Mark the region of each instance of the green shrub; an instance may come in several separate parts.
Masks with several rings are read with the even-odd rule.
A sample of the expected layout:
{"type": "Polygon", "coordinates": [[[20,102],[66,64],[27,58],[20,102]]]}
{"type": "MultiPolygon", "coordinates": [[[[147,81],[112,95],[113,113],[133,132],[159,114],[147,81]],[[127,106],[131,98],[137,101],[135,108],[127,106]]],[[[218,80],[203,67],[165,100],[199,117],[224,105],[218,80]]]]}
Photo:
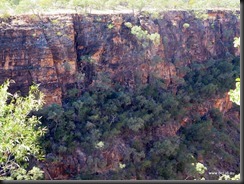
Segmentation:
{"type": "Polygon", "coordinates": [[[29,159],[32,157],[36,159],[43,159],[43,154],[39,144],[38,143],[39,138],[42,137],[45,132],[45,128],[38,126],[41,124],[40,120],[37,116],[31,115],[32,111],[38,110],[42,107],[43,103],[43,99],[44,95],[38,90],[38,85],[34,85],[30,87],[29,93],[26,97],[22,97],[16,93],[12,95],[8,92],[8,88],[10,84],[9,79],[2,85],[0,85],[0,175],[0,179],[33,179],[42,178],[42,171],[34,166],[32,170],[27,169],[29,163],[29,159]]]}
{"type": "Polygon", "coordinates": [[[109,24],[107,25],[108,29],[113,29],[114,27],[114,25],[113,24],[109,24]]]}
{"type": "Polygon", "coordinates": [[[190,27],[190,24],[188,23],[184,23],[183,25],[183,29],[184,27],[185,29],[190,27]]]}

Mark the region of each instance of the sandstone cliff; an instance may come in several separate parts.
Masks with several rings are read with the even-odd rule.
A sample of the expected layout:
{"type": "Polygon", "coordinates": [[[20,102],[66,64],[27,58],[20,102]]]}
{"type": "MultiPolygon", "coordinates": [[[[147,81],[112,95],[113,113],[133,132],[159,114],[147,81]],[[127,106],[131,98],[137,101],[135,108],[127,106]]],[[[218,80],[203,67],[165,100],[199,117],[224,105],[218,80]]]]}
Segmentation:
{"type": "MultiPolygon", "coordinates": [[[[192,12],[182,11],[175,11],[165,12],[155,19],[146,13],[136,16],[129,14],[105,15],[85,15],[71,14],[11,17],[0,21],[0,83],[9,78],[17,82],[10,87],[12,91],[20,90],[24,94],[28,91],[28,87],[34,82],[40,84],[40,88],[46,95],[46,105],[56,103],[61,104],[69,89],[75,87],[84,89],[109,78],[108,86],[118,83],[132,87],[136,86],[138,78],[144,83],[148,82],[151,71],[157,77],[164,80],[166,85],[177,86],[186,72],[182,69],[192,63],[203,63],[210,59],[227,58],[232,55],[239,56],[241,51],[233,47],[234,37],[240,36],[240,21],[236,16],[241,12],[215,11],[209,10],[203,19],[192,12]],[[159,33],[161,37],[159,45],[145,49],[129,28],[123,24],[130,21],[133,25],[139,25],[150,33],[159,33]],[[156,61],[153,65],[151,61],[156,61]]],[[[78,148],[70,155],[59,155],[60,161],[42,163],[46,179],[68,179],[73,175],[85,170],[89,157],[82,148],[78,148]]],[[[240,118],[237,112],[230,112],[232,104],[227,93],[221,97],[217,97],[201,104],[190,108],[203,115],[210,109],[214,107],[219,109],[222,113],[238,122],[240,118]]],[[[119,138],[111,141],[115,144],[102,153],[96,153],[106,160],[108,166],[103,170],[97,170],[98,174],[114,169],[114,164],[120,161],[123,151],[127,149],[124,141],[119,138]]],[[[158,126],[153,133],[158,137],[172,137],[176,135],[178,130],[191,120],[185,116],[181,122],[173,122],[168,126],[158,126]]],[[[136,135],[132,138],[137,139],[136,135]]]]}
{"type": "Polygon", "coordinates": [[[153,18],[145,13],[139,16],[133,16],[129,14],[107,15],[88,15],[88,16],[73,14],[49,15],[40,15],[11,17],[7,19],[0,19],[0,38],[1,42],[0,49],[0,83],[9,78],[15,80],[16,84],[12,85],[12,91],[20,90],[24,93],[28,92],[28,88],[33,82],[41,84],[40,87],[46,96],[46,104],[57,103],[61,104],[62,99],[66,94],[68,89],[75,85],[84,86],[89,86],[103,74],[115,81],[131,86],[135,84],[135,74],[138,70],[143,82],[147,81],[149,68],[160,78],[165,80],[168,85],[177,76],[181,77],[185,74],[179,71],[180,68],[192,62],[203,62],[211,58],[223,58],[229,55],[239,55],[239,50],[233,47],[233,38],[240,35],[240,22],[236,15],[241,12],[215,11],[209,10],[204,19],[191,12],[183,11],[173,11],[162,13],[158,18],[153,18]],[[137,39],[123,23],[130,22],[134,25],[139,25],[150,33],[159,33],[161,37],[159,46],[148,49],[146,52],[137,39]],[[158,61],[156,65],[152,66],[148,66],[148,60],[152,55],[158,61]],[[92,61],[96,64],[90,65],[88,60],[92,61]]]}

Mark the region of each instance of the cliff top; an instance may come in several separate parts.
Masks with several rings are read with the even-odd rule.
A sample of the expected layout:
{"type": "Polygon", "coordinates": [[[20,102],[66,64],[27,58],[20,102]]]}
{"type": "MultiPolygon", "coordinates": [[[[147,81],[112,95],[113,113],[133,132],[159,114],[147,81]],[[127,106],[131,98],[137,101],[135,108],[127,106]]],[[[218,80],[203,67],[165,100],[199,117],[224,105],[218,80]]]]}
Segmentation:
{"type": "Polygon", "coordinates": [[[239,18],[240,14],[240,10],[236,9],[218,8],[213,9],[169,9],[160,11],[155,14],[155,11],[153,14],[153,9],[135,13],[131,12],[133,11],[128,9],[118,10],[95,10],[90,13],[85,14],[83,13],[78,13],[73,10],[66,10],[64,9],[60,10],[56,10],[49,12],[43,12],[34,14],[28,13],[16,15],[12,15],[0,16],[0,28],[26,27],[27,23],[29,28],[32,24],[41,20],[40,18],[43,17],[52,17],[53,19],[68,16],[74,16],[76,15],[89,17],[96,16],[114,16],[118,15],[129,16],[142,16],[140,15],[146,16],[150,15],[155,18],[162,18],[165,14],[169,15],[173,13],[175,17],[177,13],[178,14],[192,13],[198,16],[194,16],[197,18],[206,19],[211,18],[211,16],[207,16],[205,15],[218,14],[236,14],[239,18]]]}

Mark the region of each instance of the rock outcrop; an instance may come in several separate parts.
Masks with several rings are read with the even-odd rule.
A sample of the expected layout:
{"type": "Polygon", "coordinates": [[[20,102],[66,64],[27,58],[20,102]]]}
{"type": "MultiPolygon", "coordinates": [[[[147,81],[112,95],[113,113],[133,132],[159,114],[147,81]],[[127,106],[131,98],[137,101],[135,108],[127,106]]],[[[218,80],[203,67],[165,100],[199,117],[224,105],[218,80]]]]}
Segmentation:
{"type": "Polygon", "coordinates": [[[203,62],[211,58],[223,58],[228,55],[240,55],[239,50],[233,47],[233,38],[240,35],[240,22],[236,16],[239,12],[234,13],[230,11],[215,11],[209,10],[205,19],[199,18],[193,13],[185,11],[171,11],[163,13],[157,18],[152,18],[146,14],[138,16],[134,16],[129,14],[107,15],[83,15],[73,14],[51,15],[38,15],[11,17],[7,19],[0,19],[0,83],[9,78],[15,80],[15,84],[10,87],[12,91],[20,90],[25,94],[32,83],[40,83],[40,89],[46,94],[46,104],[57,103],[61,104],[63,97],[67,94],[67,90],[77,85],[84,86],[89,86],[102,74],[112,79],[112,81],[119,82],[131,86],[135,83],[135,73],[139,73],[143,83],[147,82],[149,70],[154,72],[158,77],[164,79],[168,85],[175,76],[182,76],[178,69],[192,62],[203,62]],[[159,45],[145,49],[135,35],[132,35],[130,29],[123,24],[130,21],[133,25],[139,25],[150,33],[159,33],[161,37],[159,45]],[[154,59],[157,60],[157,64],[152,66],[150,62],[154,59]],[[85,78],[81,79],[82,74],[85,78]],[[92,66],[89,62],[93,62],[92,66]]]}
{"type": "Polygon", "coordinates": [[[51,17],[51,19],[47,17],[40,17],[32,16],[28,17],[24,16],[14,17],[10,19],[5,24],[2,20],[0,32],[1,42],[0,51],[1,65],[0,70],[1,72],[0,83],[7,79],[13,79],[16,85],[12,85],[12,91],[21,91],[25,94],[29,90],[29,86],[34,82],[40,84],[40,88],[46,96],[45,100],[47,104],[53,103],[57,103],[61,104],[62,95],[65,94],[66,88],[65,90],[66,85],[75,82],[74,77],[73,77],[76,71],[76,56],[73,24],[72,17],[69,16],[65,17],[51,17]],[[62,22],[62,24],[54,22],[54,20],[62,22]]]}

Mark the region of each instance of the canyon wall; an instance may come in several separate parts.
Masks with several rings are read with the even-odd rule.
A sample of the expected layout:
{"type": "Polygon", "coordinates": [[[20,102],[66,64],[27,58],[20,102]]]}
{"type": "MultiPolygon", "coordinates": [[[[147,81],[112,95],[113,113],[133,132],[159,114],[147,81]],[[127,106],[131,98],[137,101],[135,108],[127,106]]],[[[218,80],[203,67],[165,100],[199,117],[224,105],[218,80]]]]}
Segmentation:
{"type": "MultiPolygon", "coordinates": [[[[34,83],[40,84],[40,88],[45,94],[46,105],[54,103],[62,104],[62,100],[67,96],[68,90],[74,87],[84,90],[102,81],[102,85],[106,84],[110,87],[118,82],[132,88],[137,84],[138,77],[143,84],[149,81],[151,72],[157,77],[163,79],[166,85],[177,84],[185,74],[183,68],[192,63],[203,63],[210,59],[217,59],[240,55],[240,50],[233,46],[234,37],[240,37],[240,22],[238,18],[239,12],[210,10],[205,13],[198,14],[185,11],[171,11],[162,13],[156,17],[145,13],[139,15],[125,14],[82,15],[74,14],[46,15],[25,15],[0,19],[0,85],[7,79],[12,79],[16,82],[11,84],[11,92],[20,91],[24,94],[28,93],[29,86],[34,83]],[[149,34],[160,33],[160,44],[143,47],[143,42],[131,33],[131,29],[125,26],[126,22],[141,26],[143,30],[147,30],[149,34]]],[[[66,173],[67,169],[72,174],[80,173],[86,166],[85,162],[88,156],[78,147],[73,154],[61,156],[60,162],[42,163],[42,168],[45,172],[45,179],[67,179],[71,177],[66,173]]],[[[239,115],[228,111],[233,106],[227,93],[223,96],[215,98],[191,108],[203,115],[214,106],[236,122],[240,119],[239,115]]],[[[105,170],[113,169],[112,163],[117,162],[123,155],[119,150],[125,149],[124,142],[116,139],[110,151],[104,152],[102,156],[107,158],[109,163],[105,170]]],[[[175,136],[180,127],[184,125],[189,121],[189,117],[184,117],[180,123],[171,123],[168,127],[161,126],[154,130],[155,135],[168,137],[175,136]]]]}
{"type": "Polygon", "coordinates": [[[147,82],[148,78],[148,70],[152,71],[160,78],[165,80],[166,84],[173,82],[175,78],[185,75],[180,72],[180,68],[185,66],[192,62],[203,62],[211,58],[224,58],[230,55],[240,55],[239,50],[233,47],[233,41],[234,37],[240,36],[240,20],[238,19],[239,11],[235,12],[229,11],[216,11],[210,10],[206,12],[198,14],[192,12],[182,11],[171,11],[162,13],[155,18],[145,12],[139,15],[125,14],[84,15],[72,14],[50,15],[26,15],[15,17],[0,19],[0,84],[7,79],[12,79],[16,82],[11,85],[11,91],[21,91],[24,95],[28,90],[30,85],[34,82],[40,85],[40,89],[44,92],[46,96],[45,100],[47,105],[54,103],[62,104],[62,97],[67,95],[67,90],[75,86],[82,87],[86,87],[101,79],[105,76],[115,82],[119,82],[129,86],[135,85],[135,73],[137,72],[143,82],[147,82]],[[155,33],[160,33],[160,44],[146,49],[142,45],[135,35],[131,34],[131,30],[123,24],[128,21],[134,25],[139,25],[150,34],[155,33]],[[156,64],[152,65],[148,64],[152,60],[157,60],[156,64]]]}

